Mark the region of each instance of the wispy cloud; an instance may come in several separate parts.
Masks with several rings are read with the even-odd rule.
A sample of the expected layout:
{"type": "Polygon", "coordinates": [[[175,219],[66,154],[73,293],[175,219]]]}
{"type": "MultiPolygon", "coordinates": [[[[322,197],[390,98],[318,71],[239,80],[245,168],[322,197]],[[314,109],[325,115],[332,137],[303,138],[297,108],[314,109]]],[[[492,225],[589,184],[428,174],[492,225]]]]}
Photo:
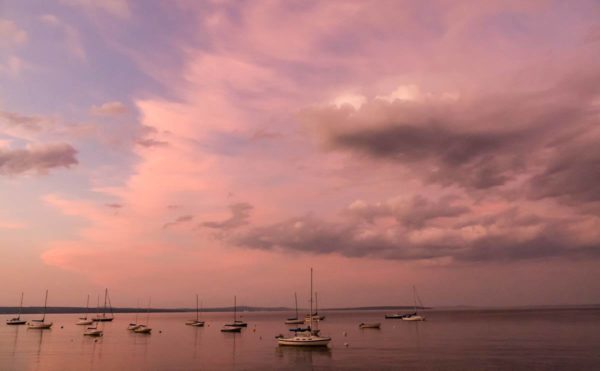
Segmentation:
{"type": "Polygon", "coordinates": [[[53,168],[63,167],[67,168],[79,163],[76,157],[77,152],[70,144],[48,144],[46,145],[33,145],[22,149],[0,148],[0,175],[16,175],[28,172],[34,172],[40,174],[44,174],[53,168]]]}
{"type": "Polygon", "coordinates": [[[99,116],[119,116],[124,115],[128,113],[128,109],[126,105],[121,102],[117,101],[110,101],[99,105],[95,105],[90,108],[90,112],[94,115],[99,116]]]}

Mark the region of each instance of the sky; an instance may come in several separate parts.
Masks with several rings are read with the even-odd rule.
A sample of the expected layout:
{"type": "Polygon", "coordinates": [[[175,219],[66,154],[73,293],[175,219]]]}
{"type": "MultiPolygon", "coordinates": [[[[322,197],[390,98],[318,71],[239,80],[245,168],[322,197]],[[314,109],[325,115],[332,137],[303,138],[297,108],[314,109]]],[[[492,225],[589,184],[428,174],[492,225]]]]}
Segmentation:
{"type": "Polygon", "coordinates": [[[296,291],[301,305],[309,299],[309,268],[313,266],[320,307],[412,304],[413,284],[425,305],[505,306],[600,303],[600,3],[594,0],[556,1],[264,1],[0,0],[0,282],[0,306],[16,305],[23,290],[26,305],[41,305],[44,291],[49,288],[49,305],[84,305],[87,294],[94,296],[109,288],[114,306],[130,306],[150,296],[156,307],[193,306],[197,292],[207,307],[230,305],[235,294],[240,305],[291,306],[296,291]]]}

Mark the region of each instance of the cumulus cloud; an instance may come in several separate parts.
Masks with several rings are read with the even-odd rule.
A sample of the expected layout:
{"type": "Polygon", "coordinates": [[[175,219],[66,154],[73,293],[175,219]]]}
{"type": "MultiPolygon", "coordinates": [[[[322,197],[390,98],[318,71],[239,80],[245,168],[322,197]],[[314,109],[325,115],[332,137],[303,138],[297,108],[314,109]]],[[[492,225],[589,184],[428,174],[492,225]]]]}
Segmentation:
{"type": "Polygon", "coordinates": [[[43,117],[35,116],[23,115],[18,113],[5,111],[0,111],[0,122],[10,127],[23,128],[27,130],[31,130],[35,131],[40,130],[43,123],[45,121],[43,117]]]}
{"type": "Polygon", "coordinates": [[[118,116],[126,114],[128,111],[127,107],[122,102],[116,101],[110,101],[99,105],[95,105],[90,108],[90,112],[94,115],[99,116],[118,116]]]}
{"type": "Polygon", "coordinates": [[[232,215],[228,218],[224,220],[220,221],[211,221],[203,222],[201,226],[214,229],[220,229],[224,230],[233,229],[248,224],[250,213],[253,208],[253,206],[248,203],[242,203],[237,203],[230,205],[229,209],[230,209],[232,215]]]}
{"type": "Polygon", "coordinates": [[[16,175],[28,172],[35,172],[43,175],[53,168],[62,167],[67,168],[78,163],[76,156],[77,152],[70,144],[49,144],[47,145],[40,145],[30,146],[24,149],[18,149],[0,148],[0,175],[16,175]]]}
{"type": "Polygon", "coordinates": [[[28,38],[27,32],[19,28],[15,22],[7,19],[0,19],[0,47],[13,46],[17,45],[21,45],[27,42],[28,38]]]}
{"type": "Polygon", "coordinates": [[[513,210],[483,216],[471,214],[469,223],[463,224],[456,223],[413,229],[403,221],[387,225],[375,226],[354,220],[331,222],[312,216],[299,217],[266,226],[256,227],[234,236],[232,242],[241,246],[258,249],[306,252],[321,254],[335,253],[350,257],[366,257],[397,260],[443,259],[447,261],[509,261],[557,257],[565,258],[600,257],[600,233],[592,231],[600,226],[600,217],[591,221],[579,218],[548,218],[523,214],[517,210],[513,210]],[[588,234],[584,239],[579,235],[584,229],[588,234]]]}

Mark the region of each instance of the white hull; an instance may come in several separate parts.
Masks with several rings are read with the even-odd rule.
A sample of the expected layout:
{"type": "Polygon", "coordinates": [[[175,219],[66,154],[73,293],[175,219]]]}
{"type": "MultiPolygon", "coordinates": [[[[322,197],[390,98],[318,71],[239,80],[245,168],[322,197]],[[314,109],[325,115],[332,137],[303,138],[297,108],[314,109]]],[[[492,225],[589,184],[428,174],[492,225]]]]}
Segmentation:
{"type": "Polygon", "coordinates": [[[289,338],[280,338],[276,341],[278,341],[278,345],[283,346],[288,346],[311,347],[320,347],[327,346],[332,339],[328,337],[323,337],[311,335],[307,336],[300,335],[289,338]]]}
{"type": "Polygon", "coordinates": [[[285,324],[303,324],[305,321],[301,319],[289,319],[285,321],[285,324]]]}
{"type": "Polygon", "coordinates": [[[186,322],[186,325],[190,326],[199,327],[203,327],[205,323],[202,321],[191,320],[186,322]]]}
{"type": "Polygon", "coordinates": [[[98,337],[103,336],[103,331],[101,330],[94,329],[90,329],[85,332],[84,331],[84,336],[98,337]]]}
{"type": "Polygon", "coordinates": [[[37,322],[29,322],[28,324],[28,328],[33,329],[50,329],[53,323],[37,322]]]}
{"type": "Polygon", "coordinates": [[[93,321],[92,320],[82,319],[80,320],[75,324],[78,325],[89,325],[93,324],[93,321]]]}
{"type": "Polygon", "coordinates": [[[129,324],[129,325],[127,329],[131,331],[133,331],[142,326],[143,325],[133,324],[129,324]]]}
{"type": "Polygon", "coordinates": [[[414,315],[416,316],[405,317],[401,319],[404,321],[425,321],[425,317],[423,317],[419,315],[414,315]]]}
{"type": "Polygon", "coordinates": [[[142,325],[132,331],[136,332],[134,333],[150,334],[152,330],[151,328],[142,325]]]}

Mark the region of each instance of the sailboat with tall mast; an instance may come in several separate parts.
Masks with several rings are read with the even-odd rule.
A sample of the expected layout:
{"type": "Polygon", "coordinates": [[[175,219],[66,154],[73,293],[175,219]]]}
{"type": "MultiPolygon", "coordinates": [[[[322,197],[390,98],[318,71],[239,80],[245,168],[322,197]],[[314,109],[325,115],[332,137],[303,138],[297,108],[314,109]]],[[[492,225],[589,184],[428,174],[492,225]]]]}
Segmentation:
{"type": "Polygon", "coordinates": [[[89,311],[89,302],[90,296],[88,293],[87,297],[86,306],[86,312],[84,317],[80,317],[78,322],[75,323],[78,325],[90,325],[94,322],[92,321],[94,320],[88,319],[89,311]]]}
{"type": "Polygon", "coordinates": [[[299,319],[298,314],[298,307],[297,298],[297,294],[296,292],[294,293],[295,299],[295,317],[287,318],[285,322],[285,324],[303,324],[304,322],[304,320],[303,319],[299,319]]]}
{"type": "Polygon", "coordinates": [[[199,320],[199,315],[198,302],[199,298],[197,293],[196,296],[196,318],[191,320],[186,321],[186,325],[188,325],[198,327],[203,327],[205,323],[204,321],[199,320]]]}
{"type": "Polygon", "coordinates": [[[149,326],[150,309],[151,303],[151,298],[149,298],[147,311],[146,324],[142,324],[133,330],[135,333],[150,334],[152,330],[149,326]]]}
{"type": "MultiPolygon", "coordinates": [[[[315,299],[315,310],[312,314],[312,321],[320,321],[325,319],[325,316],[319,315],[318,310],[318,296],[317,292],[314,293],[315,299]]],[[[311,320],[310,318],[311,316],[310,314],[306,314],[308,315],[305,315],[305,319],[304,322],[307,323],[311,320]]]]}
{"type": "Polygon", "coordinates": [[[93,321],[98,322],[108,322],[113,320],[114,316],[110,302],[110,299],[108,295],[108,290],[107,288],[105,289],[104,304],[102,316],[98,315],[94,318],[93,317],[93,321]],[[108,304],[108,308],[110,312],[110,317],[107,316],[107,302],[108,304]]]}
{"type": "MultiPolygon", "coordinates": [[[[319,347],[327,346],[331,339],[331,337],[320,336],[318,326],[318,321],[313,321],[314,316],[310,315],[309,318],[309,327],[305,329],[296,329],[294,336],[286,338],[282,336],[277,338],[278,345],[283,346],[319,347]],[[313,327],[313,323],[315,323],[315,327],[313,327]]],[[[313,305],[313,270],[311,267],[310,274],[310,312],[312,315],[313,305]]]]}
{"type": "Polygon", "coordinates": [[[413,286],[413,290],[414,310],[414,314],[409,315],[402,318],[401,319],[405,321],[425,321],[425,317],[418,314],[417,309],[417,305],[418,305],[422,308],[423,306],[420,299],[417,294],[415,286],[413,286]]]}
{"type": "Polygon", "coordinates": [[[48,290],[46,290],[45,297],[44,305],[43,314],[42,318],[37,320],[30,320],[28,323],[28,328],[33,329],[50,329],[53,323],[51,322],[45,322],[45,317],[46,313],[47,305],[48,290]]]}
{"type": "Polygon", "coordinates": [[[129,324],[127,329],[131,331],[137,330],[136,329],[142,325],[138,323],[139,310],[140,311],[139,299],[138,299],[136,304],[136,308],[135,321],[129,324]]]}
{"type": "Polygon", "coordinates": [[[10,319],[6,320],[6,324],[9,325],[22,325],[27,323],[27,321],[20,318],[22,313],[23,302],[23,298],[24,294],[22,291],[21,296],[19,311],[17,317],[14,317],[10,319]]]}
{"type": "Polygon", "coordinates": [[[241,320],[237,320],[237,299],[235,295],[234,297],[234,313],[233,322],[225,324],[224,327],[220,330],[223,332],[240,332],[241,328],[243,327],[247,327],[247,323],[241,320]]]}

